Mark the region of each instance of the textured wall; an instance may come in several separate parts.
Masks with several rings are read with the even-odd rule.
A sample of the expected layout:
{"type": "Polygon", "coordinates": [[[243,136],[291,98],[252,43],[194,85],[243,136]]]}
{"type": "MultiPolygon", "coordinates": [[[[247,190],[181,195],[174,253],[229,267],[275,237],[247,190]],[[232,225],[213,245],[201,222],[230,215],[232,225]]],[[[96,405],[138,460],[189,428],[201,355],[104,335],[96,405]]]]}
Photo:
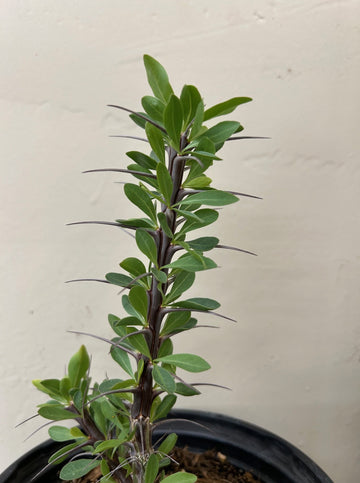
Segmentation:
{"type": "Polygon", "coordinates": [[[238,109],[238,119],[245,125],[247,134],[271,136],[271,140],[229,143],[223,151],[224,161],[212,170],[218,186],[264,196],[264,201],[246,200],[224,209],[218,227],[223,242],[258,252],[260,257],[218,252],[217,259],[223,270],[199,275],[196,294],[219,298],[224,312],[240,320],[237,325],[222,323],[220,331],[203,330],[177,339],[179,351],[197,352],[212,362],[213,368],[203,379],[233,387],[232,393],[207,388],[199,398],[181,401],[180,405],[228,413],[268,428],[294,443],[322,466],[336,482],[356,482],[360,473],[360,409],[359,372],[360,350],[359,295],[360,264],[359,189],[359,2],[347,0],[260,0],[253,2],[242,0],[69,1],[2,0],[0,40],[2,71],[0,79],[1,153],[0,203],[1,229],[0,269],[1,325],[0,470],[47,435],[46,428],[24,444],[25,437],[38,426],[35,420],[14,431],[14,425],[34,413],[34,406],[44,400],[31,385],[31,379],[62,376],[66,359],[85,341],[93,355],[94,377],[116,374],[116,366],[109,357],[103,357],[104,345],[66,333],[69,328],[109,334],[106,324],[107,312],[119,313],[118,291],[94,284],[63,284],[64,280],[84,276],[100,277],[116,268],[117,262],[134,253],[127,236],[105,227],[63,227],[67,222],[82,219],[114,219],[131,213],[114,175],[81,175],[84,168],[124,166],[123,152],[140,147],[133,141],[108,138],[108,134],[138,132],[124,113],[108,110],[107,103],[119,103],[138,109],[140,96],[148,93],[141,57],[144,52],[156,57],[164,64],[177,91],[185,83],[197,84],[209,105],[236,95],[252,96],[255,101],[238,109]]]}

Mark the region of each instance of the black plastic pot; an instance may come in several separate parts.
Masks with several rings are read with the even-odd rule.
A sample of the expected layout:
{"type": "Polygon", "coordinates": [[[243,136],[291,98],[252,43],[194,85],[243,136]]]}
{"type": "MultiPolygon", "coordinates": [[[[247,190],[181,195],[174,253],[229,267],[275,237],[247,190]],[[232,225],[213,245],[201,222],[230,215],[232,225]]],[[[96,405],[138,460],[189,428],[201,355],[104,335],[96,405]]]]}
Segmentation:
{"type": "MultiPolygon", "coordinates": [[[[169,416],[169,421],[160,424],[154,431],[155,440],[163,434],[174,432],[178,434],[179,438],[178,442],[179,446],[187,446],[191,451],[202,452],[214,448],[226,455],[229,461],[236,466],[250,471],[265,483],[333,483],[331,479],[310,459],[295,447],[281,438],[263,429],[246,422],[214,413],[186,410],[174,410],[169,416]]],[[[48,457],[63,445],[49,440],[29,452],[12,464],[0,477],[0,483],[28,483],[35,474],[46,465],[48,457]]],[[[57,476],[59,468],[55,466],[49,469],[33,482],[40,483],[61,483],[57,476]]]]}

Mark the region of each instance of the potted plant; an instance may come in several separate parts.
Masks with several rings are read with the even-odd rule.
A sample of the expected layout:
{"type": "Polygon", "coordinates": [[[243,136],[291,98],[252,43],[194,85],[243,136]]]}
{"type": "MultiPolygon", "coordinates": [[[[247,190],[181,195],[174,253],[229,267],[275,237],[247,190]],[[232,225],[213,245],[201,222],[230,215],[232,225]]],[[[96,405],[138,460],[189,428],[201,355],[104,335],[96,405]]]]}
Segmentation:
{"type": "Polygon", "coordinates": [[[247,138],[238,134],[244,129],[238,121],[211,122],[216,118],[232,112],[240,105],[252,100],[247,97],[236,97],[206,109],[199,91],[193,85],[185,85],[178,98],[174,93],[165,70],[155,59],[145,54],[144,62],[148,80],[153,93],[142,98],[143,113],[115,105],[110,106],[128,112],[132,120],[144,130],[143,140],[150,146],[147,153],[132,151],[126,153],[131,161],[128,167],[91,170],[120,172],[136,178],[124,185],[125,196],[139,211],[139,217],[108,222],[79,222],[109,224],[133,235],[135,256],[120,261],[121,273],[107,273],[103,282],[121,287],[123,315],[109,314],[108,321],[114,333],[113,338],[108,339],[100,335],[73,331],[102,340],[110,349],[110,354],[119,366],[120,379],[106,379],[100,383],[92,382],[89,374],[90,358],[85,346],[81,346],[68,363],[66,376],[60,379],[35,380],[34,385],[51,399],[39,405],[38,414],[50,423],[49,434],[53,441],[38,448],[37,454],[26,455],[16,467],[12,467],[0,477],[2,482],[31,480],[40,481],[66,481],[90,481],[89,472],[97,472],[94,481],[117,483],[194,483],[198,477],[187,471],[176,471],[169,475],[164,471],[173,460],[172,452],[179,436],[181,445],[187,444],[195,450],[215,449],[224,452],[234,465],[253,470],[254,476],[264,481],[330,481],[317,466],[289,444],[259,428],[228,418],[196,412],[171,411],[179,395],[189,397],[199,394],[199,384],[192,384],[187,377],[179,377],[178,368],[194,374],[210,369],[209,363],[196,354],[177,353],[173,344],[176,335],[199,327],[196,314],[205,313],[212,317],[229,318],[216,310],[221,306],[217,301],[204,297],[186,297],[186,292],[193,285],[197,272],[216,268],[216,263],[208,254],[216,248],[245,251],[224,245],[217,236],[197,236],[198,230],[215,222],[219,215],[218,208],[237,202],[239,197],[249,195],[216,189],[207,175],[208,169],[219,160],[218,153],[227,140],[247,138]],[[61,421],[73,422],[70,428],[61,421]]]}

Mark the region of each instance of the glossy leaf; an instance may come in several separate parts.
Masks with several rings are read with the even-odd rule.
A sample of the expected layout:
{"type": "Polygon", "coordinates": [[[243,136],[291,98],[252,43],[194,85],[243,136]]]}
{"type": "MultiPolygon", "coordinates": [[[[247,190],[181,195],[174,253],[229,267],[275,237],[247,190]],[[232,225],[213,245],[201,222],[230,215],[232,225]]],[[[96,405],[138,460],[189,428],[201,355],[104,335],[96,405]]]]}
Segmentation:
{"type": "Polygon", "coordinates": [[[148,55],[144,55],[144,63],[147,75],[148,82],[155,96],[161,100],[166,103],[169,98],[173,92],[172,88],[169,82],[168,76],[163,66],[155,59],[148,55]]]}
{"type": "Polygon", "coordinates": [[[221,103],[215,105],[205,111],[204,116],[204,122],[215,117],[225,115],[230,113],[234,111],[239,105],[252,101],[252,99],[248,97],[235,97],[221,103]]]}
{"type": "Polygon", "coordinates": [[[162,195],[163,195],[167,205],[170,206],[171,197],[173,189],[173,183],[170,175],[168,170],[164,164],[160,163],[158,163],[156,171],[157,173],[157,177],[160,191],[162,195]]]}
{"type": "Polygon", "coordinates": [[[71,480],[80,478],[85,475],[100,464],[98,460],[81,459],[77,459],[70,462],[65,465],[62,469],[60,473],[60,478],[63,480],[71,480]]]}
{"type": "Polygon", "coordinates": [[[201,220],[200,222],[195,220],[187,220],[181,229],[179,233],[182,234],[204,227],[213,223],[217,220],[219,215],[217,211],[206,208],[195,211],[195,213],[201,220]]]}
{"type": "Polygon", "coordinates": [[[150,123],[146,123],[145,128],[146,135],[149,141],[151,147],[158,158],[163,164],[165,161],[165,147],[162,132],[150,123]]]}
{"type": "Polygon", "coordinates": [[[219,241],[219,239],[215,237],[202,237],[189,241],[187,241],[187,244],[194,250],[202,252],[211,250],[218,245],[219,241]]]}
{"type": "Polygon", "coordinates": [[[143,317],[146,321],[148,306],[148,301],[146,291],[143,287],[137,286],[135,286],[130,289],[129,295],[129,299],[131,304],[137,312],[141,314],[143,317]]]}
{"type": "Polygon", "coordinates": [[[130,151],[125,154],[138,164],[142,166],[147,169],[156,169],[157,162],[154,159],[147,155],[143,153],[136,151],[130,151]]]}
{"type": "Polygon", "coordinates": [[[156,454],[152,453],[154,454],[151,454],[146,464],[145,472],[144,477],[144,483],[154,483],[158,473],[159,467],[159,460],[156,454]]]}
{"type": "Polygon", "coordinates": [[[159,386],[167,392],[169,393],[173,393],[174,392],[176,387],[175,384],[173,377],[167,370],[156,364],[153,368],[152,374],[155,381],[159,386]]]}
{"type": "Polygon", "coordinates": [[[201,310],[205,311],[214,310],[220,307],[220,303],[212,299],[208,298],[203,298],[197,297],[199,298],[191,298],[183,301],[179,301],[173,304],[175,306],[192,310],[201,310]]]}
{"type": "Polygon", "coordinates": [[[215,268],[217,267],[216,263],[208,257],[196,257],[191,254],[185,254],[178,259],[173,262],[169,264],[164,266],[164,268],[179,268],[186,271],[193,272],[205,270],[215,268]]]}
{"type": "Polygon", "coordinates": [[[189,123],[193,120],[195,116],[196,110],[200,102],[202,101],[201,96],[198,90],[195,86],[191,85],[184,85],[183,89],[182,89],[180,97],[180,101],[182,106],[184,121],[184,127],[187,127],[189,123]]]}
{"type": "Polygon", "coordinates": [[[156,216],[156,212],[150,197],[140,186],[131,183],[127,183],[124,187],[124,191],[128,199],[134,204],[142,211],[152,220],[156,223],[157,219],[156,216]]]}
{"type": "Polygon", "coordinates": [[[111,284],[123,287],[127,287],[133,280],[132,278],[125,275],[124,274],[116,273],[110,272],[112,273],[107,273],[105,276],[106,280],[110,282],[111,284]]]}
{"type": "Polygon", "coordinates": [[[152,119],[161,125],[163,124],[163,117],[165,106],[164,102],[162,102],[159,98],[151,96],[144,96],[141,100],[142,105],[147,114],[149,115],[151,119],[152,119]]]}
{"type": "Polygon", "coordinates": [[[168,295],[166,296],[165,303],[170,303],[175,300],[179,297],[192,286],[195,280],[195,273],[193,272],[184,271],[179,273],[176,277],[171,289],[168,295]]]}
{"type": "Polygon", "coordinates": [[[68,369],[68,373],[72,387],[76,387],[79,385],[80,381],[85,375],[90,365],[90,359],[86,349],[84,345],[82,345],[77,353],[73,355],[69,362],[68,369]]]}
{"type": "Polygon", "coordinates": [[[136,242],[138,247],[143,254],[145,254],[154,265],[157,265],[157,249],[156,244],[153,237],[147,232],[141,229],[136,229],[136,242]]]}
{"type": "Polygon", "coordinates": [[[132,276],[137,277],[147,272],[147,271],[143,263],[138,259],[134,257],[129,257],[125,259],[120,263],[121,267],[132,275],[132,276]]]}
{"type": "Polygon", "coordinates": [[[224,142],[241,127],[240,123],[235,121],[223,121],[208,129],[202,136],[203,136],[210,140],[216,145],[224,142]]]}
{"type": "Polygon", "coordinates": [[[210,186],[211,182],[212,182],[211,178],[208,177],[203,174],[199,176],[191,179],[190,180],[183,183],[183,187],[191,188],[196,189],[201,189],[210,186]]]}
{"type": "Polygon", "coordinates": [[[129,357],[127,353],[120,348],[116,347],[113,346],[110,351],[110,353],[113,359],[121,366],[124,371],[132,377],[133,377],[133,372],[129,357]]]}
{"type": "Polygon", "coordinates": [[[74,437],[71,432],[69,428],[61,426],[53,426],[48,429],[48,433],[52,440],[59,442],[62,442],[70,440],[74,440],[74,437]]]}
{"type": "Polygon", "coordinates": [[[155,360],[155,362],[160,362],[177,366],[189,372],[197,373],[202,372],[207,370],[211,367],[204,359],[199,356],[192,354],[187,354],[181,353],[183,354],[174,354],[162,357],[155,360]]]}
{"type": "Polygon", "coordinates": [[[190,322],[191,312],[189,311],[180,311],[178,312],[173,312],[168,314],[166,321],[161,332],[161,336],[165,335],[184,330],[186,330],[192,326],[196,325],[196,319],[192,319],[195,323],[190,322]]]}
{"type": "Polygon", "coordinates": [[[176,396],[172,394],[167,394],[169,395],[166,395],[157,408],[155,415],[154,420],[165,418],[176,402],[177,398],[176,396]]]}
{"type": "Polygon", "coordinates": [[[178,472],[166,477],[160,481],[162,482],[160,483],[195,483],[197,480],[197,476],[194,475],[186,472],[178,472]]]}
{"type": "Polygon", "coordinates": [[[175,393],[186,397],[190,397],[192,396],[201,394],[200,391],[199,391],[195,388],[182,383],[176,383],[176,386],[175,393]]]}
{"type": "Polygon", "coordinates": [[[234,203],[238,201],[238,198],[234,195],[225,191],[215,190],[206,190],[189,196],[185,199],[181,201],[181,207],[197,203],[199,204],[213,206],[222,206],[234,203]]]}
{"type": "Polygon", "coordinates": [[[170,99],[165,108],[164,113],[164,125],[167,132],[175,148],[178,149],[180,141],[180,137],[183,120],[183,114],[181,104],[179,99],[175,95],[171,95],[170,99]]]}

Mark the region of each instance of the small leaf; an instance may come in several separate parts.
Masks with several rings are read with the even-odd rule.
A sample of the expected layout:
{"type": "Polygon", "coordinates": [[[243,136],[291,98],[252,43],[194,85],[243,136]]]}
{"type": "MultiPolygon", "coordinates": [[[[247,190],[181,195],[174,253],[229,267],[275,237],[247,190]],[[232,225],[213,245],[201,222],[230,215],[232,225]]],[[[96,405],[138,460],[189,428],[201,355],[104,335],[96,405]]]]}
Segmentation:
{"type": "Polygon", "coordinates": [[[151,147],[158,158],[163,164],[165,161],[165,148],[163,136],[160,130],[151,124],[147,122],[145,126],[145,132],[151,147]]]}
{"type": "Polygon", "coordinates": [[[179,149],[181,131],[183,120],[183,114],[181,104],[179,99],[175,95],[171,95],[170,99],[165,108],[164,113],[164,125],[167,132],[172,142],[175,149],[179,149]]]}
{"type": "Polygon", "coordinates": [[[181,271],[176,277],[171,289],[169,293],[166,297],[165,302],[166,304],[171,302],[175,300],[179,297],[193,285],[195,278],[195,272],[181,271]]]}
{"type": "Polygon", "coordinates": [[[197,480],[197,476],[194,475],[186,472],[179,472],[168,476],[161,480],[161,483],[195,483],[197,480]]]}
{"type": "Polygon", "coordinates": [[[159,461],[157,455],[153,453],[154,454],[151,454],[146,464],[146,466],[144,478],[144,483],[154,483],[155,480],[157,476],[159,468],[159,461]]]}
{"type": "Polygon", "coordinates": [[[161,100],[156,97],[148,96],[144,96],[141,100],[142,105],[147,114],[149,115],[151,119],[162,125],[163,121],[163,115],[165,107],[165,104],[161,100]]]}
{"type": "Polygon", "coordinates": [[[168,224],[165,213],[159,212],[157,216],[161,227],[165,234],[171,239],[173,238],[173,234],[168,224]]]}
{"type": "Polygon", "coordinates": [[[152,374],[155,381],[159,386],[167,392],[172,394],[175,390],[175,382],[172,375],[165,369],[158,365],[154,365],[152,374]]]}
{"type": "Polygon", "coordinates": [[[214,261],[207,257],[198,256],[196,257],[192,254],[189,253],[182,256],[177,260],[169,264],[164,266],[163,268],[179,268],[186,271],[193,272],[205,270],[214,268],[218,267],[214,261]]]}
{"type": "Polygon", "coordinates": [[[157,266],[157,249],[156,244],[153,237],[147,232],[141,229],[136,229],[136,241],[137,245],[141,252],[145,254],[154,265],[157,266]]]}
{"type": "Polygon", "coordinates": [[[38,411],[39,415],[47,419],[57,421],[69,419],[74,419],[78,416],[77,415],[61,407],[51,406],[47,406],[45,407],[41,407],[38,411]]]}
{"type": "Polygon", "coordinates": [[[191,85],[184,85],[184,86],[181,92],[180,99],[181,104],[183,112],[184,122],[185,129],[189,124],[195,117],[196,110],[200,102],[202,101],[201,96],[198,90],[195,86],[191,85]]]}
{"type": "Polygon", "coordinates": [[[193,372],[195,373],[204,371],[210,369],[210,365],[202,358],[199,356],[191,354],[173,354],[171,355],[165,356],[161,358],[156,359],[155,362],[160,362],[174,365],[183,369],[189,372],[193,372]]]}
{"type": "Polygon", "coordinates": [[[189,246],[193,249],[197,251],[202,251],[200,252],[208,251],[212,249],[218,245],[219,241],[219,239],[215,237],[200,237],[200,238],[192,240],[187,242],[189,246]]]}
{"type": "Polygon", "coordinates": [[[85,475],[100,464],[98,460],[81,459],[77,459],[66,464],[62,469],[60,473],[60,478],[67,481],[75,479],[80,478],[85,475]]]}
{"type": "Polygon", "coordinates": [[[71,433],[69,428],[60,426],[53,426],[48,429],[48,433],[51,438],[55,441],[60,442],[62,442],[70,440],[74,440],[74,436],[71,433]]]}
{"type": "Polygon", "coordinates": [[[166,395],[157,408],[155,415],[154,420],[165,418],[174,405],[177,399],[176,395],[171,394],[167,394],[169,395],[166,395]]]}
{"type": "Polygon", "coordinates": [[[137,312],[141,314],[143,317],[145,321],[147,317],[148,303],[148,302],[146,290],[142,287],[138,286],[135,286],[130,289],[129,295],[129,299],[131,304],[137,312]]]}
{"type": "Polygon", "coordinates": [[[156,169],[157,162],[152,158],[149,156],[143,153],[136,151],[130,151],[125,154],[138,164],[142,166],[147,169],[156,169]]]}
{"type": "Polygon", "coordinates": [[[133,279],[123,274],[111,272],[105,275],[106,280],[110,282],[111,284],[123,287],[127,287],[133,280],[133,279]]]}
{"type": "Polygon", "coordinates": [[[168,339],[163,340],[158,351],[157,357],[162,357],[166,355],[172,354],[173,350],[173,346],[172,342],[170,338],[166,338],[168,339]]]}
{"type": "Polygon", "coordinates": [[[210,128],[199,137],[205,137],[212,141],[215,145],[220,144],[224,142],[241,127],[240,123],[233,121],[223,121],[210,128]]]}
{"type": "Polygon", "coordinates": [[[201,189],[206,188],[211,184],[212,180],[208,177],[204,175],[201,175],[197,177],[183,183],[183,187],[193,188],[194,189],[201,189]]]}
{"type": "Polygon", "coordinates": [[[161,194],[163,195],[167,205],[170,206],[172,192],[173,190],[173,185],[171,177],[168,170],[165,165],[166,164],[159,163],[158,162],[156,171],[157,173],[157,177],[161,194]]]}
{"type": "Polygon", "coordinates": [[[201,394],[197,389],[191,386],[189,387],[188,385],[181,383],[176,383],[176,388],[175,392],[186,397],[188,397],[201,394]]]}
{"type": "Polygon", "coordinates": [[[48,462],[51,463],[58,464],[65,460],[68,456],[68,455],[62,456],[66,453],[72,450],[76,450],[79,445],[79,441],[72,443],[65,446],[60,449],[54,453],[49,457],[48,462]]]}
{"type": "Polygon", "coordinates": [[[173,92],[173,90],[169,82],[168,76],[163,66],[155,59],[148,55],[144,55],[144,63],[147,75],[148,82],[155,96],[164,102],[168,102],[167,101],[173,92]]]}
{"type": "Polygon", "coordinates": [[[219,215],[217,211],[207,208],[202,209],[198,209],[195,213],[201,220],[200,222],[193,220],[187,220],[183,226],[179,233],[181,235],[193,230],[195,230],[209,225],[213,223],[217,220],[219,215]]]}
{"type": "Polygon", "coordinates": [[[135,330],[132,335],[128,337],[128,339],[130,343],[136,350],[150,359],[151,359],[151,355],[146,341],[143,335],[144,334],[138,334],[135,330]]]}
{"type": "Polygon", "coordinates": [[[100,453],[103,451],[110,449],[116,448],[123,444],[126,438],[123,438],[119,439],[113,439],[104,441],[97,445],[95,450],[94,453],[100,453]]]}
{"type": "Polygon", "coordinates": [[[168,435],[160,445],[158,449],[159,452],[162,453],[169,454],[171,450],[175,447],[178,437],[175,433],[172,433],[168,435]]]}
{"type": "Polygon", "coordinates": [[[193,123],[190,135],[190,140],[192,140],[200,133],[203,121],[204,113],[204,104],[202,100],[198,103],[198,105],[195,114],[193,123]]]}
{"type": "Polygon", "coordinates": [[[221,103],[215,105],[205,111],[204,116],[204,122],[215,117],[224,115],[232,112],[240,105],[252,101],[252,99],[248,97],[235,97],[221,103]]]}
{"type": "Polygon", "coordinates": [[[238,201],[238,198],[234,195],[225,191],[222,191],[213,189],[200,192],[189,196],[185,199],[181,201],[181,207],[184,206],[198,203],[199,204],[214,206],[222,206],[234,203],[238,201]]]}
{"type": "Polygon", "coordinates": [[[220,307],[220,303],[212,299],[206,298],[192,298],[187,300],[181,301],[179,301],[174,304],[173,305],[191,310],[201,310],[205,311],[214,310],[220,307]]]}
{"type": "Polygon", "coordinates": [[[133,372],[129,357],[127,353],[120,348],[116,347],[113,346],[110,351],[110,353],[113,359],[121,366],[124,371],[132,377],[133,377],[133,372]]]}
{"type": "Polygon", "coordinates": [[[170,334],[177,331],[183,330],[188,328],[187,324],[190,319],[191,315],[191,311],[181,311],[179,312],[173,312],[168,314],[166,321],[161,332],[162,337],[164,335],[170,334]]]}
{"type": "Polygon", "coordinates": [[[120,264],[121,267],[132,275],[132,276],[137,277],[147,272],[145,267],[143,263],[138,259],[134,257],[131,257],[124,259],[120,264]]]}
{"type": "Polygon", "coordinates": [[[166,273],[153,267],[152,267],[151,271],[155,277],[159,282],[163,284],[167,283],[168,279],[166,273]]]}
{"type": "Polygon", "coordinates": [[[77,353],[73,355],[69,362],[68,369],[68,373],[72,387],[76,387],[79,385],[80,381],[85,375],[90,365],[90,359],[86,349],[84,345],[82,345],[77,353]]]}
{"type": "Polygon", "coordinates": [[[127,183],[124,187],[124,191],[128,199],[147,215],[156,223],[157,219],[156,216],[156,212],[150,197],[140,186],[131,183],[127,183]]]}

